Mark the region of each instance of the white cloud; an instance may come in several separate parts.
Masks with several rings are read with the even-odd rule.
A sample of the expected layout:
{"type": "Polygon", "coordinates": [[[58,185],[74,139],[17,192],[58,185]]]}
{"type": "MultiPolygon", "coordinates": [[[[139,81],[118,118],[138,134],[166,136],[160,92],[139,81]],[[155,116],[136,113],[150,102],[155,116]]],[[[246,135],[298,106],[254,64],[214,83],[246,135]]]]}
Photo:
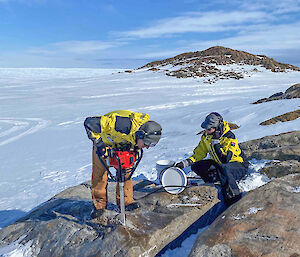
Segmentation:
{"type": "Polygon", "coordinates": [[[217,40],[203,41],[191,44],[190,47],[201,46],[214,45],[218,44],[220,45],[224,45],[241,49],[250,49],[259,51],[277,49],[296,49],[300,44],[300,34],[295,32],[299,31],[300,22],[292,24],[276,25],[266,25],[249,27],[235,36],[228,38],[222,38],[217,40]]]}
{"type": "Polygon", "coordinates": [[[58,54],[56,53],[61,53],[82,54],[91,54],[103,51],[111,48],[118,47],[125,44],[126,43],[121,42],[117,42],[93,41],[65,41],[63,42],[59,42],[53,43],[43,47],[37,48],[31,48],[28,52],[36,54],[51,55],[58,54]]]}
{"type": "Polygon", "coordinates": [[[275,55],[280,55],[280,52],[293,51],[299,48],[300,42],[300,34],[296,33],[300,26],[300,21],[292,24],[276,25],[267,25],[265,24],[248,26],[234,36],[228,37],[224,37],[214,40],[203,40],[188,42],[190,41],[183,41],[179,47],[170,47],[164,51],[162,48],[160,51],[151,51],[143,53],[138,57],[145,58],[168,58],[184,52],[196,51],[200,51],[210,47],[218,45],[240,50],[248,51],[248,52],[256,54],[266,54],[271,53],[275,55]]]}
{"type": "Polygon", "coordinates": [[[219,11],[220,12],[193,13],[189,13],[189,15],[182,16],[166,19],[161,20],[157,22],[153,25],[142,29],[128,31],[126,32],[121,32],[120,35],[123,36],[141,38],[152,38],[164,36],[174,34],[192,32],[216,32],[234,30],[238,30],[246,24],[254,24],[266,21],[273,18],[269,15],[266,15],[266,13],[257,11],[252,12],[236,11],[229,12],[219,11]]]}

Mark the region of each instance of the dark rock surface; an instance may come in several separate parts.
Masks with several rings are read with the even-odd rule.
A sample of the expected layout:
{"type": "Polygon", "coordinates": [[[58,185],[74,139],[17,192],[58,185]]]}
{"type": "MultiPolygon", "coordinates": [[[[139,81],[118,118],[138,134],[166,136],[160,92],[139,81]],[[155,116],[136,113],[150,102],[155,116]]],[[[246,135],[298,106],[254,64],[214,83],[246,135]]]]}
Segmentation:
{"type": "Polygon", "coordinates": [[[186,189],[179,195],[171,195],[162,190],[155,192],[156,188],[150,183],[145,180],[135,185],[134,193],[142,207],[132,212],[126,212],[127,227],[120,225],[118,218],[118,209],[115,203],[115,183],[109,183],[109,204],[108,209],[100,218],[94,219],[89,218],[92,207],[90,191],[90,184],[86,183],[68,189],[57,195],[37,208],[25,217],[0,231],[0,247],[15,242],[22,244],[31,244],[32,256],[149,256],[155,256],[159,251],[176,238],[204,214],[219,202],[217,190],[214,186],[207,185],[190,187],[186,189]],[[187,205],[194,205],[188,208],[187,205]]]}
{"type": "Polygon", "coordinates": [[[274,161],[270,162],[267,166],[263,167],[260,172],[270,178],[277,178],[290,174],[296,173],[300,173],[300,162],[296,160],[289,160],[287,161],[274,161]]]}
{"type": "Polygon", "coordinates": [[[261,256],[270,257],[293,257],[300,256],[300,194],[300,174],[291,174],[284,177],[276,179],[269,183],[255,190],[249,192],[239,201],[229,208],[214,221],[210,227],[199,235],[190,253],[189,257],[202,256],[218,256],[227,257],[231,256],[240,257],[257,257],[261,256]]]}
{"type": "Polygon", "coordinates": [[[284,72],[288,70],[300,71],[299,67],[293,66],[294,65],[280,63],[271,58],[261,55],[255,55],[242,51],[235,50],[228,48],[219,46],[215,46],[203,51],[190,52],[181,54],[174,57],[149,63],[140,68],[148,69],[154,71],[163,71],[169,76],[174,76],[178,78],[199,77],[210,77],[204,82],[209,83],[213,83],[220,79],[241,79],[246,76],[250,76],[251,72],[258,72],[258,68],[254,67],[249,74],[249,70],[243,69],[243,65],[261,66],[274,72],[284,72]],[[217,65],[229,65],[234,64],[241,65],[239,69],[219,69],[217,65]],[[172,67],[171,71],[167,68],[165,68],[167,65],[172,67]]]}
{"type": "Polygon", "coordinates": [[[281,122],[285,122],[294,120],[300,117],[300,109],[295,111],[294,111],[283,114],[272,118],[260,123],[260,125],[268,125],[275,124],[280,121],[281,122]]]}
{"type": "Polygon", "coordinates": [[[251,158],[259,159],[278,160],[282,161],[291,160],[295,160],[300,161],[300,131],[293,131],[295,132],[283,133],[278,135],[268,136],[258,139],[252,140],[245,142],[241,143],[240,145],[247,159],[253,159],[251,158]]]}
{"type": "Polygon", "coordinates": [[[240,127],[236,124],[232,123],[229,122],[228,124],[231,130],[234,130],[239,128],[240,127]]]}
{"type": "Polygon", "coordinates": [[[253,103],[253,104],[257,104],[267,102],[276,100],[291,99],[296,98],[300,98],[300,84],[298,83],[299,84],[295,84],[287,89],[283,94],[283,92],[279,92],[274,94],[271,96],[267,98],[264,98],[260,99],[253,103]]]}

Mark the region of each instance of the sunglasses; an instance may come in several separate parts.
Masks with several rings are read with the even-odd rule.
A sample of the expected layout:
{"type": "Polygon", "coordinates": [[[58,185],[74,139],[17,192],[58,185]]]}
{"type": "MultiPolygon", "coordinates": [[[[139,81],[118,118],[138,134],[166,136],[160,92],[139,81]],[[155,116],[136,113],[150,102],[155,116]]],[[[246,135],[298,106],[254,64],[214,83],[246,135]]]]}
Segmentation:
{"type": "Polygon", "coordinates": [[[152,142],[149,144],[144,143],[146,146],[151,147],[153,147],[157,144],[152,142]]]}

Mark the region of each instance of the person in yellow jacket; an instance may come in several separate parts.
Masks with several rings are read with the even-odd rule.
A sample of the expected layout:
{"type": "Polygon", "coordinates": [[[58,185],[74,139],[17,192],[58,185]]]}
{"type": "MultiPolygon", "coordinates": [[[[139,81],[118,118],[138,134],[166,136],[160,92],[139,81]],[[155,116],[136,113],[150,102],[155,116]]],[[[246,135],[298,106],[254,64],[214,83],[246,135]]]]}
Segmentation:
{"type": "Polygon", "coordinates": [[[214,182],[218,178],[221,182],[222,190],[225,200],[229,203],[233,202],[240,197],[240,191],[237,185],[237,181],[247,174],[248,164],[244,159],[242,151],[234,134],[230,129],[228,122],[224,121],[222,117],[219,113],[213,112],[206,117],[204,122],[200,126],[206,130],[202,132],[201,140],[198,145],[193,151],[193,155],[186,159],[175,164],[176,167],[183,168],[190,166],[192,170],[204,180],[204,182],[214,182]],[[210,158],[204,160],[208,153],[210,158]],[[214,169],[210,169],[213,165],[214,169]],[[216,172],[211,171],[216,169],[216,172]]]}
{"type": "MultiPolygon", "coordinates": [[[[94,208],[91,214],[93,219],[102,215],[107,205],[107,182],[108,176],[105,168],[101,163],[99,158],[106,162],[107,154],[106,156],[107,147],[127,149],[135,149],[148,148],[156,145],[160,139],[162,128],[157,122],[150,120],[149,114],[122,110],[117,111],[114,111],[101,116],[89,117],[85,119],[84,124],[88,137],[92,140],[93,144],[92,167],[92,190],[91,190],[94,208]]],[[[125,210],[130,211],[139,207],[138,203],[133,200],[133,190],[132,179],[125,181],[124,186],[125,210]]],[[[116,196],[118,205],[120,204],[119,187],[117,184],[117,189],[116,196]]],[[[127,178],[129,174],[128,172],[125,178],[127,178]]]]}

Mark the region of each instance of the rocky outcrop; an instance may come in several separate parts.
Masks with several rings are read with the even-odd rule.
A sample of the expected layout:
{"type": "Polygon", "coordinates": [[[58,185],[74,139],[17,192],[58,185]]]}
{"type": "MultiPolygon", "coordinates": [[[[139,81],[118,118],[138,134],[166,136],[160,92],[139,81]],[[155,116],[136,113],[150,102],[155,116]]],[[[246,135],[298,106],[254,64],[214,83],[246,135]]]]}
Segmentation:
{"type": "Polygon", "coordinates": [[[260,123],[260,125],[268,125],[275,124],[280,121],[281,122],[285,122],[294,120],[300,117],[300,109],[295,111],[294,111],[283,114],[272,118],[260,123]]]}
{"type": "Polygon", "coordinates": [[[300,256],[300,199],[299,195],[300,191],[300,174],[293,174],[277,179],[257,189],[247,193],[242,199],[229,208],[214,221],[210,227],[199,235],[188,257],[203,256],[217,256],[227,257],[231,256],[238,257],[255,257],[264,256],[293,257],[300,256]]]}
{"type": "Polygon", "coordinates": [[[0,231],[0,246],[13,243],[25,245],[31,244],[32,256],[134,256],[155,256],[159,251],[176,238],[218,202],[217,189],[212,186],[196,186],[187,188],[180,195],[172,195],[167,193],[162,189],[156,192],[154,185],[146,181],[142,181],[135,185],[134,193],[142,207],[134,211],[126,213],[126,228],[120,224],[118,218],[118,209],[115,203],[115,183],[109,183],[109,206],[101,218],[91,219],[90,214],[92,207],[90,192],[90,184],[87,183],[65,190],[34,210],[30,214],[0,231]]]}
{"type": "Polygon", "coordinates": [[[178,78],[199,77],[210,77],[204,82],[209,83],[213,83],[220,79],[240,79],[254,72],[258,72],[258,70],[255,66],[263,67],[274,72],[284,72],[288,70],[300,71],[298,67],[288,64],[280,63],[271,58],[261,55],[255,55],[242,51],[235,50],[228,48],[219,46],[215,46],[205,50],[180,54],[174,57],[159,61],[152,62],[145,65],[140,68],[152,70],[154,67],[156,72],[160,70],[164,72],[169,76],[174,76],[178,78]],[[252,65],[253,69],[250,71],[242,68],[243,65],[252,65]],[[229,68],[230,65],[240,65],[240,68],[229,68]],[[218,66],[229,66],[226,68],[221,68],[218,66]]]}
{"type": "Polygon", "coordinates": [[[283,93],[284,92],[279,92],[274,94],[267,98],[264,98],[260,99],[253,103],[253,104],[257,104],[261,103],[266,102],[277,100],[290,99],[296,98],[300,98],[300,84],[294,84],[294,85],[290,87],[283,93]]]}
{"type": "Polygon", "coordinates": [[[234,130],[239,128],[240,127],[236,124],[232,123],[229,122],[228,124],[231,130],[234,130]]]}
{"type": "Polygon", "coordinates": [[[300,131],[293,131],[295,132],[284,133],[277,135],[272,136],[268,136],[258,139],[252,140],[245,142],[241,143],[240,145],[247,159],[251,159],[253,158],[257,159],[280,160],[278,161],[295,160],[300,161],[300,131]]]}
{"type": "Polygon", "coordinates": [[[300,131],[293,131],[295,132],[283,133],[278,135],[268,136],[262,138],[241,143],[240,145],[247,159],[253,159],[251,158],[259,159],[264,159],[271,160],[271,162],[261,169],[260,173],[267,175],[269,178],[280,177],[293,173],[300,173],[300,131]]]}
{"type": "Polygon", "coordinates": [[[296,160],[289,160],[287,161],[273,161],[269,163],[264,167],[262,168],[260,172],[270,178],[277,178],[290,174],[296,173],[300,173],[300,162],[296,160]]]}

